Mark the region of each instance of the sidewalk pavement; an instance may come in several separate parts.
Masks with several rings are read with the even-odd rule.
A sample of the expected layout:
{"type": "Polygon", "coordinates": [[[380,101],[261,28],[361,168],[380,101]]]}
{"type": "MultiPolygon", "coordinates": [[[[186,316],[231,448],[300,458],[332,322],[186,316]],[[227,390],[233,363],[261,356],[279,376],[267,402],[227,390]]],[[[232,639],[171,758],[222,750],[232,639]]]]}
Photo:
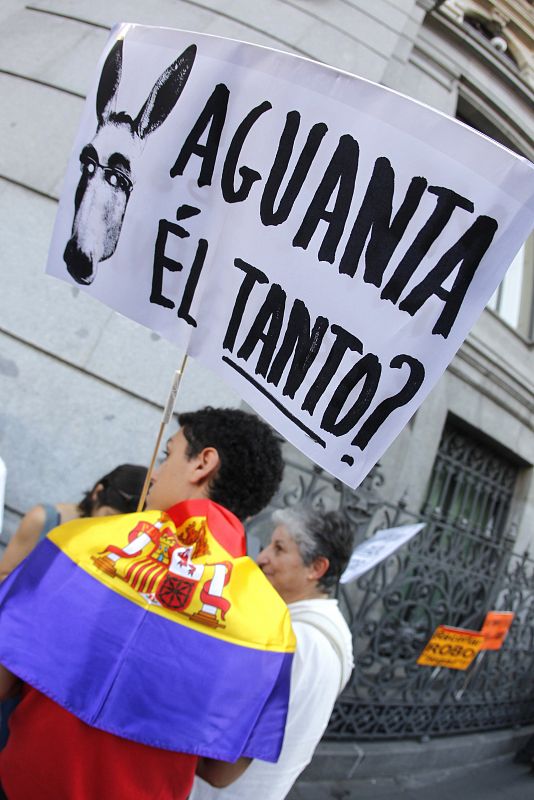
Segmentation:
{"type": "Polygon", "coordinates": [[[288,800],[534,800],[534,774],[529,766],[513,763],[511,755],[505,755],[471,767],[454,768],[423,773],[416,776],[400,775],[395,778],[364,778],[347,781],[328,781],[325,774],[325,780],[316,782],[307,781],[298,782],[288,796],[288,800]]]}

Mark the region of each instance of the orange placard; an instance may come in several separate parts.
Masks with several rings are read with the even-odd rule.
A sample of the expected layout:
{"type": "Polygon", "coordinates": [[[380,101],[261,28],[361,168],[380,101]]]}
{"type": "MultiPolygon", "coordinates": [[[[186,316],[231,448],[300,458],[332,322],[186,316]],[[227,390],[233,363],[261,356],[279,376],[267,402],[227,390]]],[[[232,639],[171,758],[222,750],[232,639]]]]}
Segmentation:
{"type": "Polygon", "coordinates": [[[481,648],[483,650],[499,650],[501,647],[514,619],[514,612],[504,612],[490,611],[487,614],[480,632],[484,635],[484,641],[481,648]]]}
{"type": "Polygon", "coordinates": [[[451,669],[465,670],[471,663],[480,650],[484,640],[484,635],[480,632],[441,625],[437,628],[417,660],[418,665],[437,667],[443,667],[451,669]]]}

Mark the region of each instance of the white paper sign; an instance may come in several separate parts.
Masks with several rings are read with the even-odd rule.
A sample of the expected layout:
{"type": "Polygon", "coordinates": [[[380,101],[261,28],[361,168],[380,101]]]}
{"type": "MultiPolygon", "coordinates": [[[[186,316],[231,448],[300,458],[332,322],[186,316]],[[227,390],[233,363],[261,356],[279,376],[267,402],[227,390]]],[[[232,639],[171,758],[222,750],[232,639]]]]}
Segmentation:
{"type": "Polygon", "coordinates": [[[66,176],[46,271],[85,289],[93,296],[172,341],[219,374],[288,439],[319,464],[351,486],[358,485],[433,387],[497,286],[534,222],[534,168],[526,161],[450,118],[375,84],[298,57],[218,37],[124,24],[114,30],[87,101],[66,176]]]}
{"type": "Polygon", "coordinates": [[[346,568],[340,579],[340,583],[347,583],[356,579],[379,564],[411,539],[425,527],[425,523],[418,523],[378,531],[371,537],[356,547],[353,552],[346,568]]]}

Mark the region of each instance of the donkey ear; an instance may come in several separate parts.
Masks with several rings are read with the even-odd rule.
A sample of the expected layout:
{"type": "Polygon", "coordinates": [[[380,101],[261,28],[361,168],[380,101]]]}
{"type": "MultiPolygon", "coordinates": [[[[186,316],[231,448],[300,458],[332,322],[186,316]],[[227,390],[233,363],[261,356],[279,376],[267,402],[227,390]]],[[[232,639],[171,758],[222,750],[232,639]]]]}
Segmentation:
{"type": "Polygon", "coordinates": [[[120,82],[122,69],[122,60],[123,40],[119,39],[110,50],[103,67],[97,92],[96,103],[96,109],[100,127],[107,121],[120,82]]]}
{"type": "Polygon", "coordinates": [[[134,128],[141,139],[147,136],[159,127],[165,120],[174,107],[187,81],[195,59],[197,47],[191,44],[176,61],[168,67],[155,84],[134,122],[134,128]]]}

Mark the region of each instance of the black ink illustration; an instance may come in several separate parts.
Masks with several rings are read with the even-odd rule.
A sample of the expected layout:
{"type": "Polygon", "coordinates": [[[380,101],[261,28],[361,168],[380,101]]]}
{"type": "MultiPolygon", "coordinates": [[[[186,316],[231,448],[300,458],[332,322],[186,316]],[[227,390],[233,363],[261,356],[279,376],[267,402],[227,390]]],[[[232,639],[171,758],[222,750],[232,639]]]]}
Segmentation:
{"type": "Polygon", "coordinates": [[[191,45],[166,69],[156,82],[135,119],[124,112],[115,110],[116,98],[121,79],[123,40],[118,40],[111,50],[104,64],[97,92],[96,105],[98,124],[94,139],[84,146],[80,154],[81,175],[75,195],[75,206],[71,237],[66,246],[63,257],[69,273],[77,283],[88,285],[93,282],[98,264],[112,256],[116,249],[129,199],[135,183],[135,167],[145,139],[162,124],[173,109],[189,77],[196,54],[196,45],[191,45]]]}

